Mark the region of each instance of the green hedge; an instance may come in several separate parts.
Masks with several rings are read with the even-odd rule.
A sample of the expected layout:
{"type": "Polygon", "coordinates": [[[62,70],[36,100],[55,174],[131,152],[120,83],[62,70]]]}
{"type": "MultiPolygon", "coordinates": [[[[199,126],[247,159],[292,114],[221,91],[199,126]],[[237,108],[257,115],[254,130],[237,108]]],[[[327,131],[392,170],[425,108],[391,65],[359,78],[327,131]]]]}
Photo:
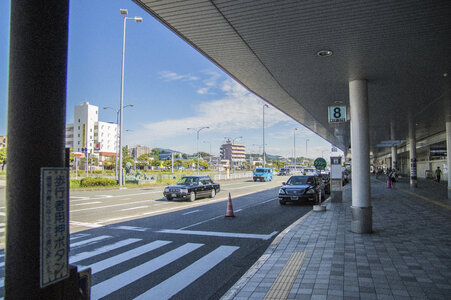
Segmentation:
{"type": "Polygon", "coordinates": [[[89,177],[88,178],[84,178],[80,180],[80,187],[88,187],[107,186],[115,186],[117,185],[117,181],[115,179],[111,179],[98,177],[93,178],[89,177]]]}

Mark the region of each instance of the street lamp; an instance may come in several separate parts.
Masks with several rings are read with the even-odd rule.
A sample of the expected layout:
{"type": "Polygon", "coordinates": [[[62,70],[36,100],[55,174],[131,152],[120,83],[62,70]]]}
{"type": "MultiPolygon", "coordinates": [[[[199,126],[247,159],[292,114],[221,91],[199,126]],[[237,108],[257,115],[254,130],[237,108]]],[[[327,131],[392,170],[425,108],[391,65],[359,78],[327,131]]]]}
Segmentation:
{"type": "Polygon", "coordinates": [[[127,9],[120,9],[120,15],[124,15],[123,22],[123,35],[122,54],[121,77],[120,101],[120,123],[119,146],[119,167],[120,165],[119,174],[119,185],[123,187],[123,181],[122,158],[122,144],[123,122],[123,110],[124,106],[123,105],[124,83],[124,79],[125,49],[126,25],[126,21],[131,19],[138,23],[144,20],[140,17],[135,17],[131,18],[125,16],[129,13],[127,9]]]}
{"type": "MultiPolygon", "coordinates": [[[[115,159],[116,157],[115,164],[115,177],[118,181],[119,180],[118,175],[118,157],[119,133],[119,114],[120,110],[112,107],[103,107],[103,109],[111,109],[116,112],[117,116],[116,123],[117,127],[116,134],[116,152],[115,159]]],[[[126,104],[123,108],[129,107],[133,107],[135,105],[133,104],[128,104],[127,106],[126,104]]]]}
{"type": "Polygon", "coordinates": [[[293,131],[293,151],[294,161],[295,171],[296,169],[296,153],[295,138],[295,133],[298,129],[299,128],[294,128],[293,131]]]}
{"type": "Polygon", "coordinates": [[[209,129],[208,125],[203,127],[197,128],[187,128],[187,130],[193,130],[197,132],[197,157],[198,155],[197,162],[197,174],[199,175],[199,145],[198,147],[199,141],[199,132],[204,129],[209,129]]]}
{"type": "Polygon", "coordinates": [[[263,137],[263,168],[267,167],[266,166],[266,162],[265,147],[265,122],[264,113],[265,107],[268,108],[270,107],[266,104],[263,104],[263,127],[262,125],[263,131],[262,133],[263,137]]]}
{"type": "Polygon", "coordinates": [[[308,144],[309,139],[306,139],[306,156],[307,158],[308,149],[307,142],[308,144]]]}

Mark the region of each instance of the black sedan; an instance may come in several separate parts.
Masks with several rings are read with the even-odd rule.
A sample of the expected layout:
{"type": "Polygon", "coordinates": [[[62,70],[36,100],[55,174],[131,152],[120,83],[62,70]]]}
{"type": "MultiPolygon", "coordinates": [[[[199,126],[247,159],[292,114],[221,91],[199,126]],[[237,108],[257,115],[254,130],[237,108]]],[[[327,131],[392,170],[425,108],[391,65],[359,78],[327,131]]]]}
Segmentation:
{"type": "Polygon", "coordinates": [[[324,189],[324,185],[321,179],[316,175],[298,175],[294,176],[291,176],[288,181],[283,183],[283,186],[279,190],[279,201],[282,206],[287,202],[309,202],[318,203],[319,195],[324,199],[325,193],[324,189]]]}
{"type": "Polygon", "coordinates": [[[209,176],[183,176],[177,183],[177,185],[169,186],[165,187],[163,194],[167,200],[180,199],[186,200],[193,201],[201,197],[209,197],[213,198],[220,190],[220,186],[218,183],[214,183],[209,176]]]}

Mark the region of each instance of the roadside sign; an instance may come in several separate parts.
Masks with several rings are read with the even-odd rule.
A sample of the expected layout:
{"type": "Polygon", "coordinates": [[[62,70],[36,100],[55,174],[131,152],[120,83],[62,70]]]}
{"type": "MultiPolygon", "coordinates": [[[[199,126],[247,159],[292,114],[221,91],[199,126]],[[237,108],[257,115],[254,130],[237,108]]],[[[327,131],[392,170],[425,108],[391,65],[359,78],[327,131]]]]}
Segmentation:
{"type": "Polygon", "coordinates": [[[347,121],[346,116],[346,106],[329,106],[328,109],[328,119],[329,123],[342,123],[347,121]]]}
{"type": "Polygon", "coordinates": [[[326,160],[323,158],[317,158],[316,160],[315,158],[314,165],[317,170],[324,170],[326,168],[327,164],[326,160]]]}
{"type": "Polygon", "coordinates": [[[40,216],[41,220],[40,225],[40,286],[44,287],[69,277],[69,176],[69,172],[68,168],[41,168],[41,191],[40,216]]]}

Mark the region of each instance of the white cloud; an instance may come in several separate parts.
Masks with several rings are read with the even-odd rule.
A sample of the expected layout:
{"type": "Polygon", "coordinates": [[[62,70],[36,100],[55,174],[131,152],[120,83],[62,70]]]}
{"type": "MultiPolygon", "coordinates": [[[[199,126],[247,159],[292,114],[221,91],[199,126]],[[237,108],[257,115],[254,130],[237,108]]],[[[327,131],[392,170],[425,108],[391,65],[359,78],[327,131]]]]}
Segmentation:
{"type": "Polygon", "coordinates": [[[201,88],[196,91],[197,93],[202,95],[204,94],[208,94],[208,88],[201,88]]]}
{"type": "Polygon", "coordinates": [[[188,74],[184,75],[178,74],[174,72],[170,71],[163,71],[159,73],[161,77],[167,81],[174,81],[178,80],[185,81],[194,81],[199,80],[199,77],[188,74]]]}
{"type": "MultiPolygon", "coordinates": [[[[224,93],[224,98],[202,103],[196,107],[197,113],[192,116],[180,119],[175,119],[143,124],[142,128],[131,133],[127,139],[131,144],[136,143],[154,145],[165,140],[180,136],[186,136],[188,127],[210,126],[210,130],[219,135],[226,135],[230,133],[248,129],[259,129],[262,125],[262,101],[257,97],[249,92],[234,81],[227,79],[221,83],[221,89],[224,93]]],[[[293,122],[291,119],[273,107],[265,109],[265,123],[266,127],[270,127],[282,122],[293,122]]]]}

